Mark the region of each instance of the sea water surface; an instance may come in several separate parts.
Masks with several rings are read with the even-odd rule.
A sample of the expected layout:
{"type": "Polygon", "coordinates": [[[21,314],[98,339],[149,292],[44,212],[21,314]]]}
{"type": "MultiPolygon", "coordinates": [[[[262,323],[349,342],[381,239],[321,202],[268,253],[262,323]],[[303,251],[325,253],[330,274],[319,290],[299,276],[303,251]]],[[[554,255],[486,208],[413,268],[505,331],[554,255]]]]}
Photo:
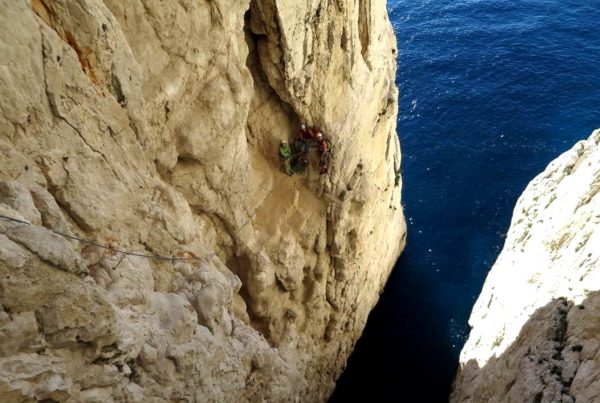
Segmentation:
{"type": "Polygon", "coordinates": [[[398,130],[402,148],[403,202],[408,223],[408,246],[395,268],[380,302],[372,314],[331,402],[447,402],[459,354],[468,334],[468,317],[488,272],[501,250],[515,203],[529,181],[542,171],[549,162],[600,126],[600,0],[389,0],[388,10],[397,35],[399,49],[398,84],[401,94],[398,130]]]}

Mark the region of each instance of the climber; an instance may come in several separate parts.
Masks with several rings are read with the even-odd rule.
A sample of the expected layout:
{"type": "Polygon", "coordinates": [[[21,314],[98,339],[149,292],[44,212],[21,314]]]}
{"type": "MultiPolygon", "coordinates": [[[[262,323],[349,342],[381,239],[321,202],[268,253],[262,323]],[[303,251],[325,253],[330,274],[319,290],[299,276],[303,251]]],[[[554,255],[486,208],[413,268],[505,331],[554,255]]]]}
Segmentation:
{"type": "Polygon", "coordinates": [[[317,131],[315,138],[317,142],[319,149],[319,151],[323,151],[321,149],[322,143],[326,142],[325,141],[323,135],[320,131],[317,131]]]}
{"type": "Polygon", "coordinates": [[[299,137],[294,140],[294,151],[297,153],[308,153],[309,149],[309,142],[304,140],[299,137]]]}
{"type": "Polygon", "coordinates": [[[285,172],[287,175],[292,176],[293,174],[292,168],[290,163],[291,153],[291,149],[288,141],[284,140],[280,142],[279,152],[279,156],[285,172]]]}
{"type": "Polygon", "coordinates": [[[325,139],[320,131],[318,131],[315,136],[320,156],[319,163],[320,170],[320,174],[327,174],[329,167],[329,163],[331,159],[331,144],[328,139],[325,139]]]}
{"type": "Polygon", "coordinates": [[[314,139],[314,134],[312,129],[308,127],[307,127],[305,123],[302,123],[300,129],[298,138],[303,141],[308,142],[314,139]]]}

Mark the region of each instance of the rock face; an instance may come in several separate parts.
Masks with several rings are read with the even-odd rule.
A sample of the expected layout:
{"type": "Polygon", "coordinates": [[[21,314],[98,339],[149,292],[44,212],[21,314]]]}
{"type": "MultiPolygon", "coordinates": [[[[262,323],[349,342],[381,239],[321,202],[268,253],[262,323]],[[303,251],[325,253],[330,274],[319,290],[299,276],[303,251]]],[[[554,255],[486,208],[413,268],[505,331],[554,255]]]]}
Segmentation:
{"type": "Polygon", "coordinates": [[[587,140],[580,142],[549,165],[543,173],[530,183],[517,204],[504,248],[490,273],[470,318],[471,334],[461,354],[461,365],[451,398],[452,402],[600,402],[600,263],[600,200],[597,196],[600,186],[600,129],[587,140]]]}
{"type": "Polygon", "coordinates": [[[0,402],[46,400],[87,402],[128,401],[324,401],[331,392],[404,243],[405,226],[400,203],[400,152],[395,130],[397,91],[395,87],[396,44],[383,1],[267,0],[240,1],[76,0],[0,0],[0,215],[17,220],[0,219],[0,402]],[[319,176],[314,155],[308,172],[290,178],[282,172],[277,155],[279,141],[294,136],[300,121],[320,127],[335,146],[330,174],[319,176]]]}

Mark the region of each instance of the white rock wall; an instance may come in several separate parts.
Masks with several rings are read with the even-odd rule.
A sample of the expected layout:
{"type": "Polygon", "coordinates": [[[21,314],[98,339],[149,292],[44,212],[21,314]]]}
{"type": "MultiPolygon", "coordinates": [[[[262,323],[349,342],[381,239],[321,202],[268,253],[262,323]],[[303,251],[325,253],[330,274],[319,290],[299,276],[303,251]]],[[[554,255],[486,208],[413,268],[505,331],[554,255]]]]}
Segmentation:
{"type": "Polygon", "coordinates": [[[481,294],[475,305],[469,322],[473,329],[461,355],[461,364],[451,401],[470,402],[486,401],[589,402],[600,401],[600,342],[600,310],[596,291],[600,290],[600,231],[600,200],[597,196],[600,186],[600,129],[588,139],[577,144],[550,164],[545,171],[531,182],[517,203],[504,248],[488,276],[481,294]]]}

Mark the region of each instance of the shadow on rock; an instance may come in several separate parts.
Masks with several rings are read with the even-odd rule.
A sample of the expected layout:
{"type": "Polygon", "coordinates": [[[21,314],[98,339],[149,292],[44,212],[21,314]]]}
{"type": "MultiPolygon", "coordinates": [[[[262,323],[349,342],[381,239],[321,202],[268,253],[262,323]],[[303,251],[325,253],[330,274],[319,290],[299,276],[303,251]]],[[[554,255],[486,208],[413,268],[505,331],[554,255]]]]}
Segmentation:
{"type": "Polygon", "coordinates": [[[535,311],[523,327],[516,341],[499,357],[492,357],[482,369],[473,358],[460,368],[455,380],[449,402],[576,402],[595,402],[600,400],[600,292],[592,292],[579,306],[563,298],[556,299],[535,311]]]}

